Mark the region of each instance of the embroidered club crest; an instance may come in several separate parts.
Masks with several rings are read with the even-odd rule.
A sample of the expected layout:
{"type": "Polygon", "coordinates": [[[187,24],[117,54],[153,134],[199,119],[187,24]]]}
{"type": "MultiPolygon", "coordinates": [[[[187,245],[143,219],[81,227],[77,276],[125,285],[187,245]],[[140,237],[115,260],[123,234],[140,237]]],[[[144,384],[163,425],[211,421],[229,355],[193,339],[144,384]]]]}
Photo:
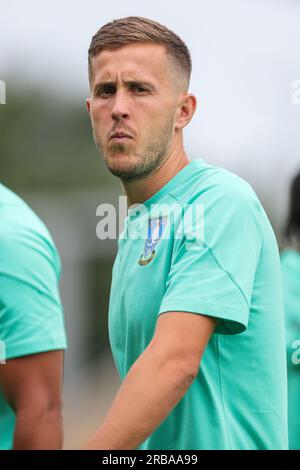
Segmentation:
{"type": "Polygon", "coordinates": [[[148,219],[148,233],[147,238],[145,242],[144,252],[141,256],[138,262],[139,266],[144,266],[148,264],[152,261],[155,256],[155,248],[163,233],[167,220],[167,216],[159,216],[161,217],[151,218],[148,219]]]}

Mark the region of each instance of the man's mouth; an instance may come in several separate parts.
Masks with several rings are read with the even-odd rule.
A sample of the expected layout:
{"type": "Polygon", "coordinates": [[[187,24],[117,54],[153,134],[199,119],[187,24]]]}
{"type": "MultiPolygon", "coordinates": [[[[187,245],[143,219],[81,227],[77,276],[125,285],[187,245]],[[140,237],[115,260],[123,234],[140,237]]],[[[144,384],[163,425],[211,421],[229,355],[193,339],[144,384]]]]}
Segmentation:
{"type": "Polygon", "coordinates": [[[125,142],[133,138],[132,136],[124,132],[119,131],[114,133],[113,133],[110,138],[110,140],[113,140],[115,142],[125,142]]]}

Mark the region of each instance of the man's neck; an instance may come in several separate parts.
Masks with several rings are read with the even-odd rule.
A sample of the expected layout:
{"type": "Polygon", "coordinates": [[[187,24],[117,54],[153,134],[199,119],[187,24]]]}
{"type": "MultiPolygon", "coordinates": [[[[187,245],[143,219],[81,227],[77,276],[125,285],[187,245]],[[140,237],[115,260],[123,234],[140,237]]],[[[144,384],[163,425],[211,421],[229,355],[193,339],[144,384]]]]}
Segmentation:
{"type": "Polygon", "coordinates": [[[182,151],[177,154],[172,152],[157,171],[145,178],[133,181],[121,181],[128,200],[128,207],[133,206],[131,205],[142,203],[153,196],[156,193],[167,183],[181,170],[190,163],[182,147],[182,151]]]}

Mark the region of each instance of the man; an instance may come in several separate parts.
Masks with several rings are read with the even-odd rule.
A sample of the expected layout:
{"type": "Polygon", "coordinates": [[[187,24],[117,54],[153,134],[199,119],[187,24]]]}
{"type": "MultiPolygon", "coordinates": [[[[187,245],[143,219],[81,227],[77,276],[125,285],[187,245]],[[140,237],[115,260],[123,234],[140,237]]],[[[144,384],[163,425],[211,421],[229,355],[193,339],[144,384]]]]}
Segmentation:
{"type": "Polygon", "coordinates": [[[27,205],[15,194],[0,184],[0,338],[3,356],[0,366],[0,449],[60,449],[62,445],[62,426],[61,399],[63,360],[63,351],[66,347],[66,342],[61,303],[58,288],[58,280],[60,273],[60,260],[51,236],[45,226],[27,205]]]}
{"type": "Polygon", "coordinates": [[[285,231],[287,245],[281,254],[281,267],[282,273],[286,339],[287,347],[288,403],[288,419],[289,441],[289,448],[293,450],[300,450],[300,422],[299,418],[300,410],[300,402],[299,398],[300,394],[300,292],[299,288],[300,282],[300,172],[293,179],[290,189],[289,200],[289,208],[285,231]]]}
{"type": "Polygon", "coordinates": [[[191,64],[188,49],[179,37],[160,24],[144,18],[129,17],[106,24],[93,37],[89,51],[89,72],[91,95],[87,102],[96,143],[110,172],[119,177],[128,198],[129,210],[114,266],[109,311],[109,335],[114,358],[123,383],[104,420],[86,448],[95,449],[287,449],[286,388],[286,370],[279,255],[274,235],[266,215],[251,187],[241,179],[228,171],[208,165],[202,160],[189,161],[183,147],[183,129],[192,118],[196,107],[196,98],[188,92],[191,64]],[[183,212],[177,208],[193,207],[197,205],[203,207],[205,222],[203,237],[201,217],[187,218],[182,236],[178,236],[183,212]],[[145,240],[137,235],[146,232],[145,240]]]}

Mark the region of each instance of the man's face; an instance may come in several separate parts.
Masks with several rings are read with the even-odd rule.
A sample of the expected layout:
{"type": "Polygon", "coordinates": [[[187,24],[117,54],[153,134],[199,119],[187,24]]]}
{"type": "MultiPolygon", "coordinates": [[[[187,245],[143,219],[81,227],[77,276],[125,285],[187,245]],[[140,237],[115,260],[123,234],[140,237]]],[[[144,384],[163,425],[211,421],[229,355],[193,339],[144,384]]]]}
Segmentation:
{"type": "Polygon", "coordinates": [[[87,106],[90,113],[95,142],[104,157],[105,162],[111,173],[125,180],[135,179],[145,177],[158,169],[169,154],[172,147],[176,125],[176,115],[182,94],[178,81],[174,75],[176,71],[166,54],[164,47],[150,44],[130,44],[114,50],[103,50],[94,58],[92,64],[91,97],[87,101],[87,106]]]}

